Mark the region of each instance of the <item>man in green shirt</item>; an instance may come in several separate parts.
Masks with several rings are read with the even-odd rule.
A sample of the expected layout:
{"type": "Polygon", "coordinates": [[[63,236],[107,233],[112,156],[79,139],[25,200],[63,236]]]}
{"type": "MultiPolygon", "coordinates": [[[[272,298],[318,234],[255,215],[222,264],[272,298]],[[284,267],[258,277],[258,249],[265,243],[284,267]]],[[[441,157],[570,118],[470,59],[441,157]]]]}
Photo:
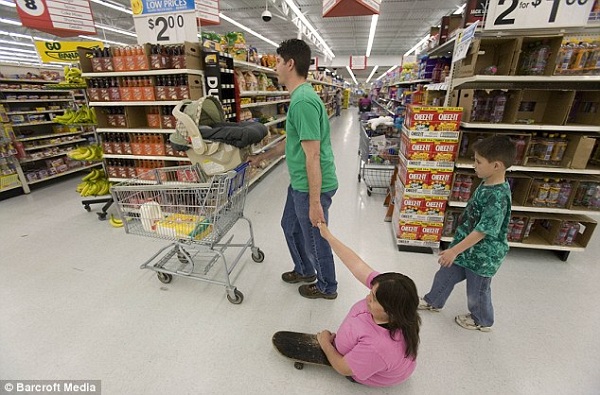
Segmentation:
{"type": "Polygon", "coordinates": [[[277,63],[276,67],[279,83],[286,86],[291,95],[291,99],[286,120],[286,141],[259,155],[250,157],[249,162],[253,164],[285,154],[290,177],[290,184],[281,224],[294,265],[294,270],[282,274],[282,280],[288,283],[311,283],[299,286],[299,291],[302,296],[313,299],[319,298],[332,299],[337,298],[337,284],[332,251],[327,241],[321,237],[317,224],[328,223],[328,210],[338,186],[330,137],[329,119],[325,106],[310,84],[306,82],[311,56],[310,48],[303,40],[291,39],[282,42],[277,50],[277,63]]]}

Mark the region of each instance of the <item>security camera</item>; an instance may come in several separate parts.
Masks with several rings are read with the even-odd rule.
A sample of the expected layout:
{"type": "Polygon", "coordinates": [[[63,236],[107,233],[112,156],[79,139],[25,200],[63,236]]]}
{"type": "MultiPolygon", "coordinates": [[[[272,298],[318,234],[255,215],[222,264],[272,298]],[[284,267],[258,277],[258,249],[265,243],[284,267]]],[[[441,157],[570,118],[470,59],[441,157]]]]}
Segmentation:
{"type": "Polygon", "coordinates": [[[268,22],[272,19],[272,15],[270,11],[266,10],[262,13],[261,17],[264,22],[268,22]]]}

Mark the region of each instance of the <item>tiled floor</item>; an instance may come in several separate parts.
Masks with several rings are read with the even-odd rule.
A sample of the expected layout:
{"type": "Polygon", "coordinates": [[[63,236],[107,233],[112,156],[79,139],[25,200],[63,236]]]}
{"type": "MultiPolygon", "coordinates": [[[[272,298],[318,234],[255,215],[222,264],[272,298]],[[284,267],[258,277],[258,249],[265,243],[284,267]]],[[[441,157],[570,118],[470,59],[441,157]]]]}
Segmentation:
{"type": "MultiPolygon", "coordinates": [[[[334,332],[352,304],[368,292],[354,280],[342,264],[338,264],[339,296],[335,301],[308,300],[298,296],[297,287],[283,283],[279,274],[292,268],[279,223],[288,180],[285,165],[278,166],[249,193],[245,214],[253,221],[256,242],[267,255],[263,263],[254,263],[247,253],[233,274],[234,284],[246,295],[242,305],[229,304],[222,286],[176,277],[169,286],[158,282],[155,273],[138,267],[165,243],[124,233],[83,210],[74,189],[79,180],[73,179],[0,202],[0,379],[101,379],[103,394],[437,394],[600,394],[600,250],[598,233],[584,253],[573,253],[566,264],[549,252],[513,249],[492,284],[497,321],[491,333],[469,332],[457,326],[452,317],[466,311],[465,286],[459,284],[441,313],[424,312],[417,369],[409,381],[392,389],[370,389],[351,383],[328,368],[308,366],[301,372],[272,348],[271,335],[278,330],[314,332],[327,328],[334,332]]],[[[434,256],[396,251],[389,224],[383,221],[382,195],[367,196],[364,183],[358,183],[358,119],[353,108],[331,122],[340,186],[331,210],[331,230],[379,271],[401,271],[414,279],[422,295],[427,291],[438,265],[434,256]]],[[[232,233],[240,236],[245,230],[240,221],[232,233]]]]}

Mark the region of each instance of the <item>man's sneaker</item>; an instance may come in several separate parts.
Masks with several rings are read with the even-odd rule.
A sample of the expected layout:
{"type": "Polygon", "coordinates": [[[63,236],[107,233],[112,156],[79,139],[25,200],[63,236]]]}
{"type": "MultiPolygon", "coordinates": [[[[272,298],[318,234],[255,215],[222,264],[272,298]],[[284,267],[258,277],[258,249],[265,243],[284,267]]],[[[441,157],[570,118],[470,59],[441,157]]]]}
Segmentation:
{"type": "Polygon", "coordinates": [[[299,275],[298,273],[294,271],[289,271],[291,272],[287,272],[283,273],[281,277],[284,282],[293,284],[294,283],[305,282],[310,283],[316,281],[317,277],[316,275],[304,276],[299,275]]]}
{"type": "Polygon", "coordinates": [[[298,289],[301,296],[311,299],[316,299],[320,298],[332,300],[337,298],[337,294],[336,292],[329,294],[324,293],[319,290],[315,284],[309,284],[305,285],[301,285],[298,289]]]}
{"type": "Polygon", "coordinates": [[[419,301],[418,310],[429,310],[433,312],[438,312],[441,310],[438,308],[436,308],[432,306],[428,303],[422,298],[419,298],[419,301]]]}
{"type": "Polygon", "coordinates": [[[475,323],[470,314],[466,314],[464,315],[457,315],[455,318],[455,322],[460,326],[466,329],[473,330],[478,330],[484,332],[489,332],[491,331],[491,327],[483,326],[475,323]]]}

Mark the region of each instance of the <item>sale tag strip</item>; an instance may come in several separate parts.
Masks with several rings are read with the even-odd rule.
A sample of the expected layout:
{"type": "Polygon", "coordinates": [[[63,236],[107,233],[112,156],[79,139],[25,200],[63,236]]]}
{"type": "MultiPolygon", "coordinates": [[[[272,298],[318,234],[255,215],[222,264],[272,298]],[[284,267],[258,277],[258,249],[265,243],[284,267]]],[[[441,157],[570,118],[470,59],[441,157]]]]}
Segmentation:
{"type": "Polygon", "coordinates": [[[454,55],[451,62],[455,62],[462,59],[466,57],[467,54],[472,41],[475,35],[475,31],[478,25],[479,21],[477,21],[471,25],[463,30],[458,39],[457,47],[454,55]]]}
{"type": "Polygon", "coordinates": [[[96,30],[90,5],[89,0],[17,0],[16,3],[19,16],[24,27],[28,27],[32,28],[62,37],[75,36],[82,34],[96,34],[96,30]]]}
{"type": "Polygon", "coordinates": [[[528,1],[514,0],[490,0],[486,20],[484,26],[484,30],[503,30],[549,28],[566,27],[581,27],[587,24],[594,1],[595,0],[532,0],[528,1]]]}

